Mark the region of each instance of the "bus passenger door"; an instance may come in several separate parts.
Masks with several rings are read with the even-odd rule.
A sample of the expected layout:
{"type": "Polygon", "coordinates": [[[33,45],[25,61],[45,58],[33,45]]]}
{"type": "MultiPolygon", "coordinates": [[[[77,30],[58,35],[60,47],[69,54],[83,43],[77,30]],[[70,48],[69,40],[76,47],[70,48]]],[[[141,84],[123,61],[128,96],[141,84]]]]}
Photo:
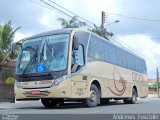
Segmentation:
{"type": "Polygon", "coordinates": [[[86,95],[87,94],[86,89],[87,89],[86,84],[85,82],[87,81],[83,80],[83,75],[81,73],[82,68],[84,65],[85,64],[84,59],[84,50],[83,45],[79,44],[78,50],[73,50],[72,59],[71,73],[72,75],[71,86],[72,84],[71,89],[72,90],[71,94],[72,92],[71,97],[74,98],[84,98],[86,95]]]}

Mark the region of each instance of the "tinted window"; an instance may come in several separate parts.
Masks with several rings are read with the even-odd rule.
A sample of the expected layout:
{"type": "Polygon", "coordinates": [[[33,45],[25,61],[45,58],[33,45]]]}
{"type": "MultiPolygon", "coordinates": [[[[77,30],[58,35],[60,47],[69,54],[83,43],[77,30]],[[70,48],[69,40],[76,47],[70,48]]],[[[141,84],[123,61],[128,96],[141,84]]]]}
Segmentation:
{"type": "Polygon", "coordinates": [[[123,56],[123,51],[122,50],[118,48],[117,51],[117,59],[118,57],[117,61],[119,66],[123,66],[124,65],[123,56]]]}
{"type": "Polygon", "coordinates": [[[135,57],[131,54],[127,53],[127,61],[128,65],[127,65],[129,69],[134,70],[136,70],[136,64],[135,57]]]}
{"type": "Polygon", "coordinates": [[[83,45],[84,51],[84,56],[86,56],[86,51],[89,37],[90,34],[86,32],[76,32],[75,35],[78,39],[79,43],[79,44],[83,45]]]}
{"type": "Polygon", "coordinates": [[[112,45],[110,45],[109,48],[109,62],[113,64],[117,64],[117,58],[116,51],[116,47],[112,45]]]}
{"type": "Polygon", "coordinates": [[[84,55],[83,46],[81,45],[79,45],[78,54],[78,65],[79,65],[83,66],[84,64],[84,55]]]}
{"type": "Polygon", "coordinates": [[[99,39],[100,38],[93,36],[95,35],[92,35],[90,41],[88,51],[88,60],[91,61],[96,60],[100,60],[104,61],[104,55],[103,44],[103,40],[99,39]]]}
{"type": "Polygon", "coordinates": [[[100,60],[113,64],[132,70],[143,73],[146,73],[146,68],[145,61],[134,55],[126,51],[111,44],[99,38],[92,35],[91,38],[89,45],[88,52],[88,60],[91,61],[96,60],[100,60]]]}
{"type": "Polygon", "coordinates": [[[108,43],[104,41],[103,45],[104,47],[104,53],[105,61],[108,62],[109,62],[109,43],[108,43]]]}

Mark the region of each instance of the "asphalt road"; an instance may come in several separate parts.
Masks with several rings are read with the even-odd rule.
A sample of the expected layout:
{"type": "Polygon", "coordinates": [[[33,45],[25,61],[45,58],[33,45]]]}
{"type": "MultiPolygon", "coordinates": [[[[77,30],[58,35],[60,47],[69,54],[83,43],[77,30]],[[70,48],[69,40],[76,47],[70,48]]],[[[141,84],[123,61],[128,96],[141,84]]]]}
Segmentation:
{"type": "Polygon", "coordinates": [[[6,113],[17,114],[111,114],[109,113],[114,114],[143,114],[141,113],[147,114],[156,113],[160,113],[160,99],[154,99],[147,98],[143,99],[138,99],[138,100],[137,104],[125,104],[121,101],[110,101],[110,103],[106,105],[102,105],[92,108],[88,108],[83,106],[83,104],[79,103],[65,103],[65,105],[63,106],[58,106],[54,108],[50,109],[46,109],[45,106],[44,108],[40,101],[30,101],[11,103],[0,103],[0,113],[2,114],[6,113]]]}

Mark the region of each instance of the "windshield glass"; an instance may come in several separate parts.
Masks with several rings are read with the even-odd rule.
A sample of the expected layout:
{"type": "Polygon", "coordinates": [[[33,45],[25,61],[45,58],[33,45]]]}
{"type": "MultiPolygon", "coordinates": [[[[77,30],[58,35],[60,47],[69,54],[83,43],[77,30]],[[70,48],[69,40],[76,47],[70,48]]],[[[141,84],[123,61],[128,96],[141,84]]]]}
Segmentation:
{"type": "Polygon", "coordinates": [[[59,71],[66,69],[67,65],[68,46],[69,44],[69,34],[61,34],[57,35],[54,35],[36,38],[24,41],[22,44],[22,47],[20,48],[17,65],[16,73],[20,73],[24,74],[40,72],[59,71]]]}

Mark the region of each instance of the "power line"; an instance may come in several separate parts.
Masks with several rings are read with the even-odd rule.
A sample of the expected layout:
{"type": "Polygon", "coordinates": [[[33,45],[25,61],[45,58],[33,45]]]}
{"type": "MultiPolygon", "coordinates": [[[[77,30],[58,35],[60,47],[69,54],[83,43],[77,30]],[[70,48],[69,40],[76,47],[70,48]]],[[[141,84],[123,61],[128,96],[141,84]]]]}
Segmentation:
{"type": "MultiPolygon", "coordinates": [[[[29,1],[34,3],[46,8],[45,8],[50,9],[47,7],[45,5],[46,5],[52,8],[54,8],[52,10],[54,9],[60,12],[60,13],[62,13],[70,17],[70,18],[73,18],[73,16],[72,16],[71,15],[63,11],[64,11],[48,3],[49,3],[43,0],[38,0],[43,3],[43,5],[34,1],[30,0],[29,1]],[[44,4],[46,4],[44,5],[44,4]]],[[[89,25],[87,23],[86,26],[90,27],[90,28],[93,28],[92,26],[89,25]]],[[[79,22],[83,22],[76,18],[77,21],[79,21],[79,22]]],[[[82,17],[81,17],[82,20],[82,17]]],[[[78,16],[78,15],[77,16],[78,16]]]]}
{"type": "Polygon", "coordinates": [[[44,7],[48,9],[51,9],[49,8],[43,4],[40,3],[33,0],[28,0],[28,1],[36,4],[40,6],[44,7]]]}
{"type": "Polygon", "coordinates": [[[72,16],[57,8],[52,5],[51,5],[43,0],[40,0],[40,1],[53,8],[57,10],[66,15],[70,17],[72,17],[72,16]]]}
{"type": "MultiPolygon", "coordinates": [[[[72,0],[72,4],[74,6],[77,8],[75,9],[77,11],[78,10],[78,11],[81,11],[83,8],[84,5],[81,4],[82,3],[76,0],[72,0]],[[73,4],[74,4],[74,5],[73,4]],[[80,5],[81,5],[81,6],[80,5]],[[77,9],[78,8],[78,9],[77,9]]],[[[90,18],[87,18],[88,21],[92,21],[93,24],[95,24],[95,21],[97,21],[97,19],[94,18],[93,16],[90,16],[90,18]]],[[[100,19],[100,18],[99,18],[100,19]]]]}
{"type": "Polygon", "coordinates": [[[81,17],[78,15],[67,9],[56,3],[51,0],[49,0],[50,2],[65,10],[76,16],[89,23],[94,25],[94,23],[82,17],[81,17]]]}
{"type": "MultiPolygon", "coordinates": [[[[42,3],[32,0],[27,0],[29,1],[43,7],[49,9],[49,10],[53,10],[55,8],[53,8],[49,7],[51,8],[47,7],[44,3],[42,3]]],[[[57,12],[61,13],[61,11],[57,10],[57,12]]],[[[67,17],[68,15],[69,14],[65,14],[67,17]]],[[[71,17],[73,16],[68,16],[70,17],[71,17]]]]}
{"type": "MultiPolygon", "coordinates": [[[[50,8],[45,5],[47,4],[41,3],[36,1],[36,2],[33,0],[27,0],[38,5],[46,8],[50,10],[53,10],[52,6],[51,8],[50,8]]],[[[57,10],[60,14],[62,12],[58,10],[57,10]]],[[[67,17],[68,15],[69,14],[65,14],[67,17]]],[[[73,16],[68,16],[70,17],[71,17],[73,16]]]]}
{"type": "MultiPolygon", "coordinates": [[[[114,38],[119,39],[117,40],[119,41],[116,40],[115,40],[112,38],[113,41],[124,47],[129,46],[127,48],[132,51],[135,52],[140,52],[136,50],[131,47],[125,43],[121,40],[116,37],[114,38]],[[125,45],[127,46],[123,46],[121,43],[126,44],[125,45]],[[117,42],[120,41],[122,42],[120,43],[121,42],[117,42]]],[[[62,10],[59,9],[52,5],[51,5],[43,0],[39,0],[41,1],[47,5],[51,7],[64,14],[72,18],[74,16],[72,16],[68,14],[62,10]]],[[[72,12],[61,6],[57,4],[57,6],[58,6],[73,14],[81,18],[81,19],[83,18],[79,16],[72,12]]],[[[152,62],[150,58],[148,58],[142,54],[141,55],[148,59],[149,62],[156,66],[158,66],[156,64],[152,62]]],[[[36,2],[33,3],[35,3],[47,8],[49,8],[36,2]]],[[[28,1],[32,1],[32,2],[34,1],[30,0],[28,1]]],[[[77,20],[81,22],[81,21],[77,19],[77,20]]],[[[50,0],[48,0],[50,1],[52,0],[50,0]]],[[[89,27],[91,27],[90,25],[89,27]]],[[[53,2],[54,1],[52,1],[52,2],[53,2]]],[[[94,23],[93,22],[93,24],[94,24],[94,23]]],[[[93,28],[93,27],[92,26],[92,28],[93,28]]]]}
{"type": "Polygon", "coordinates": [[[160,22],[160,19],[149,19],[145,18],[135,17],[124,15],[119,14],[115,13],[108,13],[106,14],[110,14],[118,16],[127,18],[131,19],[140,20],[152,22],[160,22]]]}

